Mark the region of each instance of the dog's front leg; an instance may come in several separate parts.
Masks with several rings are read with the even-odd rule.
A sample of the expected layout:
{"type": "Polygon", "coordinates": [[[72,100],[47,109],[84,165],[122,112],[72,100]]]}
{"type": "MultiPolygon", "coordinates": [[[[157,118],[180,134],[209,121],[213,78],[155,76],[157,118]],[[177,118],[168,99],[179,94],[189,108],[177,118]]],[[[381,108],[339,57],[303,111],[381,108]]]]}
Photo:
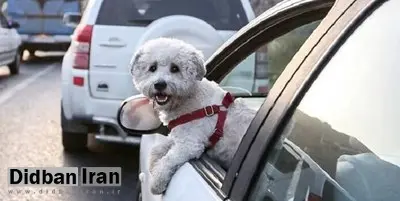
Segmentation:
{"type": "Polygon", "coordinates": [[[173,175],[177,170],[179,168],[186,162],[190,160],[195,158],[199,158],[203,152],[205,148],[203,144],[197,144],[193,145],[192,143],[183,144],[182,142],[178,144],[174,144],[166,155],[157,162],[153,170],[151,188],[151,192],[154,194],[162,194],[166,190],[167,186],[171,179],[173,175]]]}
{"type": "Polygon", "coordinates": [[[158,162],[162,157],[166,155],[173,144],[173,140],[169,138],[167,138],[167,141],[159,143],[153,147],[152,147],[150,155],[149,170],[151,174],[153,174],[153,170],[156,162],[158,162]]]}

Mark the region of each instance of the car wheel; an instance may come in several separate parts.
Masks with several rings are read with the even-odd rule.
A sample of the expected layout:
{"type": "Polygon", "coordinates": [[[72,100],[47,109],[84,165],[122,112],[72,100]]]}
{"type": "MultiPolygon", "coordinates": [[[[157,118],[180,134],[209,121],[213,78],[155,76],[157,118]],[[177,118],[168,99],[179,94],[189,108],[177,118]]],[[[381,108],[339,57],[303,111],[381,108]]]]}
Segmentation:
{"type": "Polygon", "coordinates": [[[20,63],[21,60],[20,55],[18,52],[15,56],[14,61],[10,64],[8,65],[10,72],[11,75],[15,75],[19,73],[20,63]]]}
{"type": "Polygon", "coordinates": [[[62,143],[65,151],[70,152],[83,152],[88,150],[87,146],[88,136],[86,133],[75,133],[62,131],[62,143]]]}

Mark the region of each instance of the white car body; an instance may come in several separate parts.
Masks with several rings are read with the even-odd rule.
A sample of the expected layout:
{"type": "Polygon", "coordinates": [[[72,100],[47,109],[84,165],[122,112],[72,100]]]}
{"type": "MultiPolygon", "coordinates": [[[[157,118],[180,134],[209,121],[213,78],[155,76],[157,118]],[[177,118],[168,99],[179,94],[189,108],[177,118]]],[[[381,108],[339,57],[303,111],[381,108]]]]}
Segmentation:
{"type": "Polygon", "coordinates": [[[8,23],[9,23],[1,11],[0,14],[0,22],[1,20],[0,29],[0,66],[8,65],[12,63],[17,60],[19,66],[19,48],[21,44],[21,38],[15,28],[11,27],[8,23]]]}
{"type": "MultiPolygon", "coordinates": [[[[114,25],[105,16],[103,20],[108,22],[97,24],[102,14],[102,4],[113,3],[111,7],[117,7],[117,3],[107,0],[90,0],[78,26],[73,35],[71,45],[63,58],[62,65],[62,111],[65,121],[72,122],[74,126],[62,125],[63,132],[88,133],[88,124],[99,126],[95,131],[90,131],[97,134],[95,139],[110,142],[140,144],[140,137],[127,136],[116,123],[116,114],[122,100],[139,92],[134,88],[129,71],[129,63],[134,52],[144,42],[155,37],[176,37],[192,44],[203,51],[206,59],[224,42],[238,30],[217,30],[204,21],[197,18],[181,15],[167,16],[158,19],[146,26],[125,26],[120,24],[114,25]],[[77,50],[82,47],[88,49],[88,65],[86,69],[73,68],[77,50]],[[76,40],[82,27],[91,31],[89,44],[77,44],[76,40]],[[115,133],[109,136],[106,130],[110,127],[115,133]],[[80,80],[79,86],[73,82],[75,78],[80,80]]],[[[241,20],[245,19],[246,23],[256,17],[248,0],[237,0],[245,16],[235,16],[241,20]]],[[[246,70],[245,74],[253,76],[255,67],[249,69],[245,62],[242,68],[238,68],[238,74],[246,70]]],[[[254,66],[255,57],[248,57],[248,63],[254,66]]],[[[240,82],[239,86],[247,85],[251,89],[253,83],[244,83],[240,82]]],[[[120,5],[126,1],[118,1],[120,5]]],[[[243,82],[250,80],[246,78],[243,82]]]]}
{"type": "MultiPolygon", "coordinates": [[[[150,152],[153,145],[161,142],[167,137],[157,134],[152,135],[143,135],[140,147],[140,172],[141,176],[139,177],[141,185],[141,195],[143,201],[157,201],[161,200],[166,201],[182,201],[186,200],[199,201],[207,200],[211,201],[213,200],[217,201],[221,200],[204,180],[193,167],[193,166],[186,162],[174,175],[164,196],[152,194],[150,190],[150,183],[149,160],[150,152]],[[185,192],[181,190],[183,186],[190,186],[190,188],[185,188],[185,192]]],[[[244,99],[249,106],[257,111],[264,101],[264,98],[250,98],[244,99]]]]}

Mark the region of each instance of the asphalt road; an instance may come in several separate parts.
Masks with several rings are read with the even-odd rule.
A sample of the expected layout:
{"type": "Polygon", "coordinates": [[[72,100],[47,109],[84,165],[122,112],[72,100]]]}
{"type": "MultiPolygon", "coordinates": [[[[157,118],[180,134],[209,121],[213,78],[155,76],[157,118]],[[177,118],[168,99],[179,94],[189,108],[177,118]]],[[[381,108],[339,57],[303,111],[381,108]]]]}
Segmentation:
{"type": "Polygon", "coordinates": [[[126,145],[112,144],[100,144],[94,141],[92,136],[89,136],[90,152],[82,154],[69,154],[64,152],[61,144],[60,109],[61,56],[49,56],[29,59],[22,64],[20,75],[10,76],[7,67],[0,67],[0,201],[14,200],[19,201],[59,201],[63,200],[74,201],[88,201],[115,200],[122,201],[126,200],[133,201],[137,178],[138,156],[138,148],[126,145]],[[66,166],[81,167],[85,166],[102,167],[122,167],[122,186],[114,188],[92,187],[88,188],[76,187],[45,187],[10,187],[7,183],[7,168],[12,167],[68,167],[66,166]]]}

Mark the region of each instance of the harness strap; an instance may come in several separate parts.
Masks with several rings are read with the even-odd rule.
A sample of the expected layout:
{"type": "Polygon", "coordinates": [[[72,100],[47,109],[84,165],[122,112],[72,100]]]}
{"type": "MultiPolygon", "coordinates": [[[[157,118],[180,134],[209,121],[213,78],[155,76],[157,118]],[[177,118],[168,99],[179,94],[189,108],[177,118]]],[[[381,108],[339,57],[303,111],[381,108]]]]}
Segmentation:
{"type": "Polygon", "coordinates": [[[216,105],[211,105],[213,106],[208,106],[204,108],[194,111],[190,113],[185,114],[169,122],[167,127],[168,127],[169,130],[171,130],[175,127],[179,125],[187,123],[194,120],[204,118],[202,117],[207,117],[212,116],[219,113],[220,111],[220,106],[216,105]]]}
{"type": "Polygon", "coordinates": [[[230,105],[234,102],[234,99],[232,95],[228,92],[225,96],[222,102],[222,105],[215,105],[207,106],[201,109],[183,115],[169,122],[168,126],[167,126],[169,130],[171,130],[175,127],[179,125],[187,123],[191,121],[205,117],[209,117],[218,114],[217,122],[213,133],[209,138],[210,146],[211,147],[215,146],[216,144],[223,135],[223,129],[227,115],[227,110],[230,105]],[[225,109],[221,111],[221,107],[225,107],[225,109]]]}

